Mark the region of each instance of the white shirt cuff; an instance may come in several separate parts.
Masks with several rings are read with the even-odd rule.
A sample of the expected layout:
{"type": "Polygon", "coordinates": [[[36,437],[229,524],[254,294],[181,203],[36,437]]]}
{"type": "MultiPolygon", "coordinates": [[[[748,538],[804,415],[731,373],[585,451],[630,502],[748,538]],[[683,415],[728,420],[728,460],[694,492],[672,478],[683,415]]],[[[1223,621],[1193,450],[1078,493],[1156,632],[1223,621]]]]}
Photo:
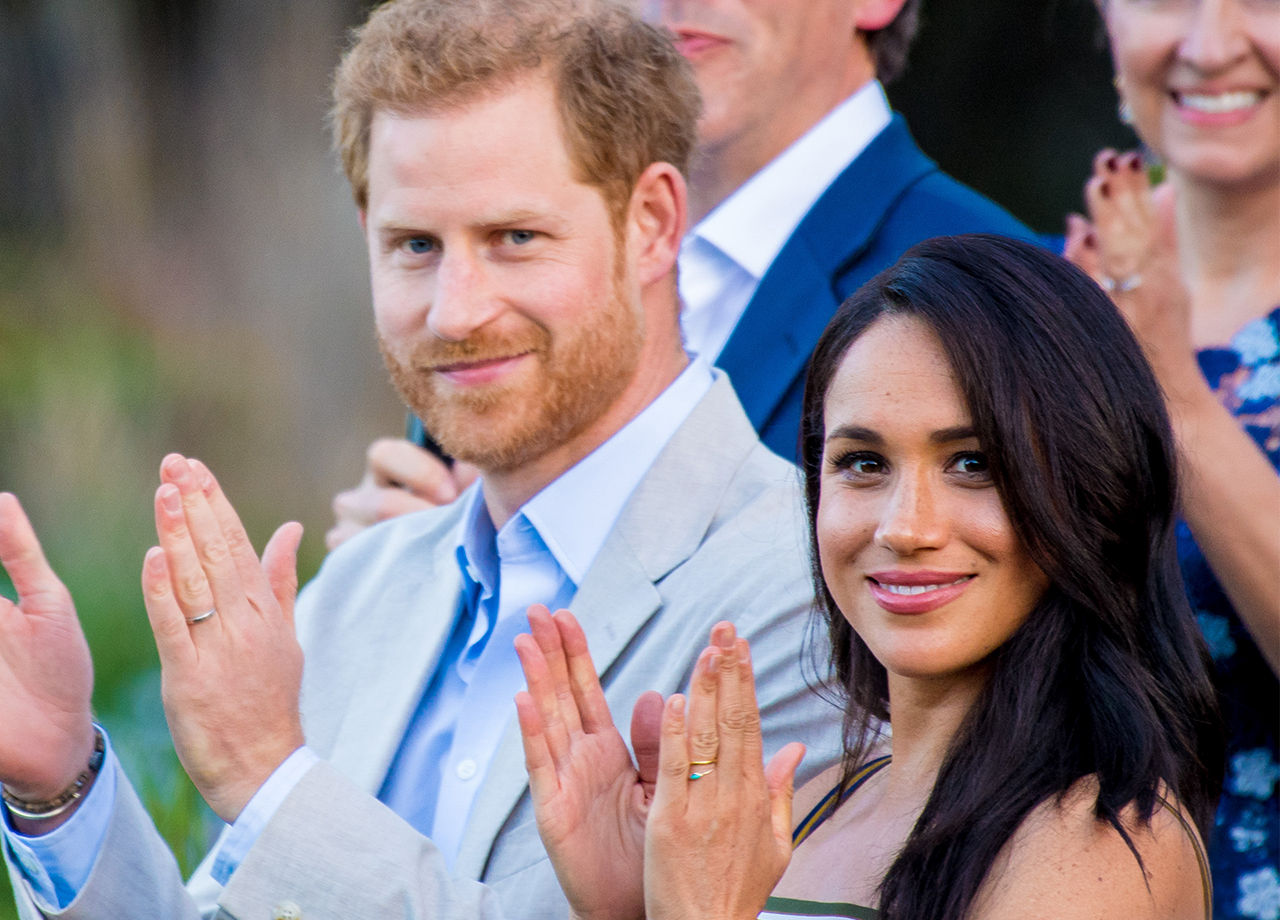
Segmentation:
{"type": "Polygon", "coordinates": [[[210,872],[213,879],[225,887],[233,874],[281,805],[302,778],[320,758],[308,746],[302,746],[293,752],[273,773],[254,795],[235,821],[221,836],[210,872]]]}
{"type": "Polygon", "coordinates": [[[111,821],[116,790],[118,763],[105,732],[106,753],[100,773],[72,816],[55,830],[37,837],[23,836],[13,828],[7,808],[0,808],[4,815],[3,828],[4,840],[11,858],[30,885],[38,907],[46,913],[65,909],[85,886],[101,848],[111,821]]]}

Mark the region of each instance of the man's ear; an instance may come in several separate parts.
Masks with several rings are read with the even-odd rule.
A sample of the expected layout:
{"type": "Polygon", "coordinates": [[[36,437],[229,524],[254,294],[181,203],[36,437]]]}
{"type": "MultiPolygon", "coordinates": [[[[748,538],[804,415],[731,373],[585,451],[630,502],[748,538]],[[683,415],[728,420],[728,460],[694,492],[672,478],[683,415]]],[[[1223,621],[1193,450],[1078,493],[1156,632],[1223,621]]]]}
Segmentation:
{"type": "Polygon", "coordinates": [[[868,32],[877,31],[886,27],[895,19],[905,4],[907,0],[859,0],[855,16],[855,26],[861,32],[868,32]]]}
{"type": "Polygon", "coordinates": [[[627,217],[627,242],[629,255],[633,259],[637,283],[643,288],[667,276],[674,267],[687,222],[687,189],[682,173],[669,163],[657,162],[647,167],[637,181],[629,202],[627,217]]]}

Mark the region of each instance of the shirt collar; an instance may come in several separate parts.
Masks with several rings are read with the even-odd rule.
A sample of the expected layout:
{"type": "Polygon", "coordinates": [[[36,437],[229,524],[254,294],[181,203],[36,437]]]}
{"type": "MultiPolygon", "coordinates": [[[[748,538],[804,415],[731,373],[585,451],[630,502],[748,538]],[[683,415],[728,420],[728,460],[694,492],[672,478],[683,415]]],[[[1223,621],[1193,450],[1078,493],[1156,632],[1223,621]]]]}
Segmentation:
{"type": "MultiPolygon", "coordinates": [[[[665,446],[713,384],[715,374],[706,362],[695,356],[675,381],[629,423],[527,502],[502,528],[502,535],[531,526],[564,573],[579,586],[630,497],[665,446]]],[[[464,525],[456,554],[465,578],[490,595],[497,586],[499,569],[498,536],[483,499],[482,483],[478,482],[465,494],[464,525]]]]}
{"type": "Polygon", "coordinates": [[[891,121],[891,110],[881,84],[873,80],[830,112],[810,130],[723,201],[690,232],[685,244],[699,239],[715,246],[755,278],[761,279],[792,233],[828,187],[891,121]]]}

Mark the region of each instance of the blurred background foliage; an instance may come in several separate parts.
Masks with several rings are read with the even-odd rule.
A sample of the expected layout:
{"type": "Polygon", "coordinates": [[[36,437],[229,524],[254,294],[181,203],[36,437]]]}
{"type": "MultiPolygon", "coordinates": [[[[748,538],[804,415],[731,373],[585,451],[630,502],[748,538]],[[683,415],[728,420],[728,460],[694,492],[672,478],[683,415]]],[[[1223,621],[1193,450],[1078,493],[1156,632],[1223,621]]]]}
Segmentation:
{"type": "MultiPolygon", "coordinates": [[[[218,473],[259,547],[284,519],[306,524],[300,575],[310,577],[322,557],[331,495],[357,480],[368,441],[402,428],[402,410],[387,384],[374,345],[362,244],[347,190],[330,152],[324,123],[329,77],[350,28],[366,15],[368,0],[0,0],[0,488],[17,492],[78,604],[96,664],[95,708],[185,872],[195,866],[215,826],[172,754],[160,706],[155,654],[137,584],[142,556],[154,539],[150,504],[160,460],[170,450],[200,456],[218,473]]],[[[923,147],[950,172],[993,197],[1042,232],[1061,232],[1063,214],[1076,209],[1092,155],[1103,145],[1132,146],[1134,137],[1116,121],[1109,62],[1092,0],[924,0],[923,26],[907,75],[889,90],[923,147]]],[[[15,917],[6,884],[0,884],[0,918],[15,917]]],[[[13,592],[0,572],[0,592],[13,592]]]]}

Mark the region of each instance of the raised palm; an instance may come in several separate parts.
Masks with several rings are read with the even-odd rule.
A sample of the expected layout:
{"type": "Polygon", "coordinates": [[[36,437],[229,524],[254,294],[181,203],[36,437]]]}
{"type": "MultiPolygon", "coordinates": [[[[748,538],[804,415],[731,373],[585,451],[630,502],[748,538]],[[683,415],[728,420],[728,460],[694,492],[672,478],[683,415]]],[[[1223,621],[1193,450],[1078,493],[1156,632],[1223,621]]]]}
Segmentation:
{"type": "Polygon", "coordinates": [[[47,563],[36,536],[17,498],[0,492],[0,562],[12,580],[20,599],[17,604],[0,597],[0,782],[21,798],[35,800],[51,798],[71,783],[87,762],[92,743],[90,702],[93,683],[92,661],[70,594],[47,563]]]}
{"type": "Polygon", "coordinates": [[[643,863],[645,825],[654,788],[658,728],[662,703],[660,694],[645,694],[637,703],[631,732],[640,764],[638,769],[611,717],[580,627],[566,610],[553,616],[542,606],[530,609],[531,636],[519,636],[516,644],[530,689],[516,698],[539,831],[575,915],[592,920],[631,920],[644,914],[643,863]]]}

